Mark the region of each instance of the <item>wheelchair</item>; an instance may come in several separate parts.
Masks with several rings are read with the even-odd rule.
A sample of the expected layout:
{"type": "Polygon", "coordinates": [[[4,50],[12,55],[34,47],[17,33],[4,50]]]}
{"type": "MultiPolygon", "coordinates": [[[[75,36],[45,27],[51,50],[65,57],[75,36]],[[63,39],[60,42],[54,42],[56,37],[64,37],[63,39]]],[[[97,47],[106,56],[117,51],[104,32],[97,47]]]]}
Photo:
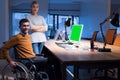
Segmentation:
{"type": "Polygon", "coordinates": [[[44,67],[44,70],[47,65],[46,61],[47,63],[47,58],[46,58],[42,56],[37,56],[42,58],[41,59],[40,61],[36,60],[28,59],[24,58],[26,59],[15,59],[17,62],[17,66],[15,67],[14,68],[9,65],[9,64],[6,65],[2,71],[2,80],[6,80],[6,75],[6,71],[8,67],[11,67],[11,68],[10,72],[9,72],[12,77],[12,79],[7,79],[8,80],[49,80],[49,77],[47,71],[43,70],[44,67]]]}

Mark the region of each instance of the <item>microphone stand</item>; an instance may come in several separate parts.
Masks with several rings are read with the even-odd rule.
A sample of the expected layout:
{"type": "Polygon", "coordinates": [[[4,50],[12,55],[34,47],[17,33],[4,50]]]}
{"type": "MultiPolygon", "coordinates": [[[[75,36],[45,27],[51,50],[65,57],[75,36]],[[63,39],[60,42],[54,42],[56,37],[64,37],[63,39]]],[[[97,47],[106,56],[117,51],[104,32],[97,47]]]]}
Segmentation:
{"type": "Polygon", "coordinates": [[[109,48],[105,48],[106,46],[106,42],[105,37],[103,32],[102,25],[110,19],[110,17],[106,18],[103,22],[100,23],[100,29],[102,36],[104,44],[103,48],[98,48],[98,51],[101,52],[111,52],[111,49],[109,48]]]}

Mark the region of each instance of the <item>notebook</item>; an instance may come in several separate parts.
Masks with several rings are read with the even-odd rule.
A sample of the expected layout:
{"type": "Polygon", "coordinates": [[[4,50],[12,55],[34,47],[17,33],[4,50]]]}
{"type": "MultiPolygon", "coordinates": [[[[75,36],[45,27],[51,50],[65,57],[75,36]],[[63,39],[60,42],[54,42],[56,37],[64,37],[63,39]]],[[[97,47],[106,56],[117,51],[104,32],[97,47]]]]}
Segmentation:
{"type": "Polygon", "coordinates": [[[63,39],[63,42],[58,42],[57,40],[57,43],[62,43],[60,44],[65,43],[63,44],[67,43],[65,44],[71,44],[80,42],[82,34],[83,28],[83,24],[79,24],[75,25],[72,25],[72,27],[69,39],[68,41],[64,41],[65,35],[64,37],[64,32],[62,36],[63,37],[62,41],[63,39]]]}
{"type": "Polygon", "coordinates": [[[69,39],[69,41],[73,43],[77,43],[80,42],[82,34],[83,28],[83,24],[80,24],[76,25],[72,25],[72,28],[71,33],[69,39]]]}

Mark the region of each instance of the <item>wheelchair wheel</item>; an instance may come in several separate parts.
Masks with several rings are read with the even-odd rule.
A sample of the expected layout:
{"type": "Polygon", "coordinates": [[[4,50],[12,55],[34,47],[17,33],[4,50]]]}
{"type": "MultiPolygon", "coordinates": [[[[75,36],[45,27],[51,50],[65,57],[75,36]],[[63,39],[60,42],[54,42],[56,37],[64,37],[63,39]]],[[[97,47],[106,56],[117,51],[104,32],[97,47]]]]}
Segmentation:
{"type": "Polygon", "coordinates": [[[13,72],[15,75],[15,79],[13,80],[33,80],[34,78],[34,74],[31,73],[25,65],[19,62],[18,62],[17,66],[13,71],[13,72]]]}
{"type": "MultiPolygon", "coordinates": [[[[18,62],[17,66],[15,68],[11,68],[10,72],[9,73],[11,76],[12,74],[12,80],[34,80],[34,75],[31,73],[30,72],[25,65],[19,62],[18,62]]],[[[10,68],[9,64],[5,66],[2,72],[2,80],[5,80],[6,73],[5,70],[8,69],[9,66],[10,68]]],[[[8,79],[9,80],[9,76],[8,79]]],[[[11,79],[10,78],[10,80],[11,80],[11,79]]]]}

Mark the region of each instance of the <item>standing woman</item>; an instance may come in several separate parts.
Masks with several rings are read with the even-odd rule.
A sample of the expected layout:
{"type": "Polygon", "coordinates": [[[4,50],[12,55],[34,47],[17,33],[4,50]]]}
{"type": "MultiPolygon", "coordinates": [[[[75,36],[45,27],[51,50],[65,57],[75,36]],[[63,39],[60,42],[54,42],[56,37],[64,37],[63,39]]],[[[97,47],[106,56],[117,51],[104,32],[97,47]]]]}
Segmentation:
{"type": "Polygon", "coordinates": [[[45,32],[47,31],[48,27],[45,20],[42,16],[38,15],[39,7],[39,3],[35,1],[33,1],[31,5],[31,14],[27,16],[27,18],[30,22],[31,30],[31,34],[30,32],[31,36],[31,39],[34,53],[39,54],[41,54],[44,44],[45,40],[46,42],[46,37],[45,32]]]}

